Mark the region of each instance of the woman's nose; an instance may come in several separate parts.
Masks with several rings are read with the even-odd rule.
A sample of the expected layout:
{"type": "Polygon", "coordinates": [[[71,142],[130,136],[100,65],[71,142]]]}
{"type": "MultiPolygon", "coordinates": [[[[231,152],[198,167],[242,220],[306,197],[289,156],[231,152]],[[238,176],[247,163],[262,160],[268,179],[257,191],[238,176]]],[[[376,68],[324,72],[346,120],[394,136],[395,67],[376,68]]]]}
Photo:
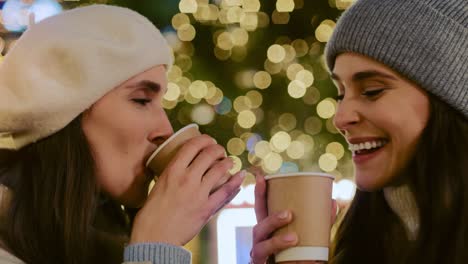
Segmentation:
{"type": "Polygon", "coordinates": [[[343,134],[351,126],[358,123],[360,119],[358,108],[356,104],[357,103],[350,100],[343,99],[338,105],[337,108],[333,121],[336,128],[340,130],[343,134]]]}
{"type": "Polygon", "coordinates": [[[159,145],[163,143],[165,141],[174,133],[173,129],[165,112],[162,109],[162,113],[158,115],[155,119],[154,126],[152,133],[150,135],[149,141],[153,142],[154,144],[159,145]]]}

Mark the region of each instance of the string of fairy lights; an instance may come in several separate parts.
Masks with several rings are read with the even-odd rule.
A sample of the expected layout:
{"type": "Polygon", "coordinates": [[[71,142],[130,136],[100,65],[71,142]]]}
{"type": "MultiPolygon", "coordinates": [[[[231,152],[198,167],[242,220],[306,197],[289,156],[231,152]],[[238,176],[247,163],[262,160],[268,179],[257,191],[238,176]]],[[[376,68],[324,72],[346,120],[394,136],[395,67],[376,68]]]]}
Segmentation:
{"type": "MultiPolygon", "coordinates": [[[[168,73],[168,90],[163,99],[163,105],[173,121],[180,126],[195,122],[208,131],[219,131],[213,136],[225,144],[228,154],[235,160],[235,167],[230,171],[233,173],[253,165],[259,166],[267,173],[277,173],[301,171],[323,171],[333,174],[337,179],[350,178],[352,174],[350,155],[332,122],[337,103],[330,95],[331,85],[323,85],[329,78],[323,58],[323,49],[335,26],[335,21],[328,18],[322,19],[310,13],[309,31],[302,38],[279,33],[271,43],[262,43],[262,36],[276,27],[286,26],[307,3],[302,0],[280,0],[270,1],[248,0],[180,0],[178,4],[178,12],[172,16],[170,28],[162,30],[173,50],[175,62],[168,73]],[[234,64],[236,69],[220,79],[204,73],[211,67],[226,67],[234,64]],[[292,106],[301,106],[308,111],[299,111],[281,103],[285,96],[292,106]],[[247,63],[253,55],[262,59],[254,65],[247,63]],[[217,65],[202,63],[209,58],[218,61],[217,65]],[[274,8],[265,8],[273,2],[274,8]]],[[[14,38],[7,38],[8,31],[2,18],[0,30],[0,61],[14,44],[14,38]]],[[[340,11],[350,6],[354,0],[328,0],[328,6],[340,11]]],[[[73,1],[74,6],[92,3],[113,3],[101,0],[97,1],[73,1]]],[[[7,0],[32,5],[39,0],[7,0]]],[[[59,1],[65,7],[71,1],[59,1]]],[[[23,24],[28,22],[23,17],[23,24]]]]}

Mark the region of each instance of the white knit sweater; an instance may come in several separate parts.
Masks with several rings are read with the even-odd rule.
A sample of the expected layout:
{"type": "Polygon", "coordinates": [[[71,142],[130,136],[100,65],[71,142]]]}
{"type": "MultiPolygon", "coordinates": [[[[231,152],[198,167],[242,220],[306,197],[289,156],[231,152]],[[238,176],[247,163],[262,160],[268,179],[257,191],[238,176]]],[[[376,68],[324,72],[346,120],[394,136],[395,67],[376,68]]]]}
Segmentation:
{"type": "Polygon", "coordinates": [[[417,237],[419,229],[419,214],[415,199],[407,184],[395,187],[388,187],[384,188],[384,195],[387,202],[390,207],[393,211],[401,220],[404,226],[409,240],[414,241],[417,237]]]}

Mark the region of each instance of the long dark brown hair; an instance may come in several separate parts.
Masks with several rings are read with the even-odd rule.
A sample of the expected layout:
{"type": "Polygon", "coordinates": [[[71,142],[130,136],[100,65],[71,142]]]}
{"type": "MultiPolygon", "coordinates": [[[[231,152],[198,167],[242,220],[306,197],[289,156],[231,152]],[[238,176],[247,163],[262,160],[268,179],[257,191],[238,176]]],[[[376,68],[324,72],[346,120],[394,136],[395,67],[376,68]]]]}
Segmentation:
{"type": "MultiPolygon", "coordinates": [[[[63,129],[51,136],[29,145],[15,153],[11,152],[6,163],[0,165],[4,171],[9,170],[1,181],[12,189],[14,194],[10,205],[5,224],[2,228],[2,238],[13,254],[28,263],[92,263],[96,261],[97,240],[100,236],[93,226],[96,221],[97,209],[108,201],[100,193],[95,175],[95,164],[90,147],[81,127],[81,115],[63,129]]],[[[110,262],[111,256],[104,256],[110,262]]],[[[106,255],[105,249],[100,255],[106,255]]]]}
{"type": "Polygon", "coordinates": [[[457,264],[468,263],[468,252],[466,248],[468,244],[468,126],[466,118],[438,99],[430,94],[430,102],[431,114],[427,126],[423,132],[414,157],[403,174],[406,178],[409,186],[414,194],[419,210],[420,227],[416,241],[409,241],[398,217],[394,214],[385,201],[382,191],[368,192],[358,190],[336,234],[332,252],[332,263],[338,264],[349,263],[422,263],[428,264],[445,263],[457,264]]]}

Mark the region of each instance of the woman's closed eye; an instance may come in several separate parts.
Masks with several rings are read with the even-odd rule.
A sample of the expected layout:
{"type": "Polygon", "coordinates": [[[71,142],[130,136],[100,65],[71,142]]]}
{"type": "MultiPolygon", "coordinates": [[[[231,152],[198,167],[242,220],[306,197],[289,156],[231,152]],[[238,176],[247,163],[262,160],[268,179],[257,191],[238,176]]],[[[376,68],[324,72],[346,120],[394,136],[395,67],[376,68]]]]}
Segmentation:
{"type": "Polygon", "coordinates": [[[367,97],[375,97],[381,94],[385,89],[386,88],[380,88],[378,89],[373,89],[367,90],[361,93],[361,95],[363,95],[367,97]]]}
{"type": "Polygon", "coordinates": [[[151,99],[141,98],[134,98],[136,99],[132,99],[132,101],[140,105],[144,106],[152,101],[151,99]]]}

